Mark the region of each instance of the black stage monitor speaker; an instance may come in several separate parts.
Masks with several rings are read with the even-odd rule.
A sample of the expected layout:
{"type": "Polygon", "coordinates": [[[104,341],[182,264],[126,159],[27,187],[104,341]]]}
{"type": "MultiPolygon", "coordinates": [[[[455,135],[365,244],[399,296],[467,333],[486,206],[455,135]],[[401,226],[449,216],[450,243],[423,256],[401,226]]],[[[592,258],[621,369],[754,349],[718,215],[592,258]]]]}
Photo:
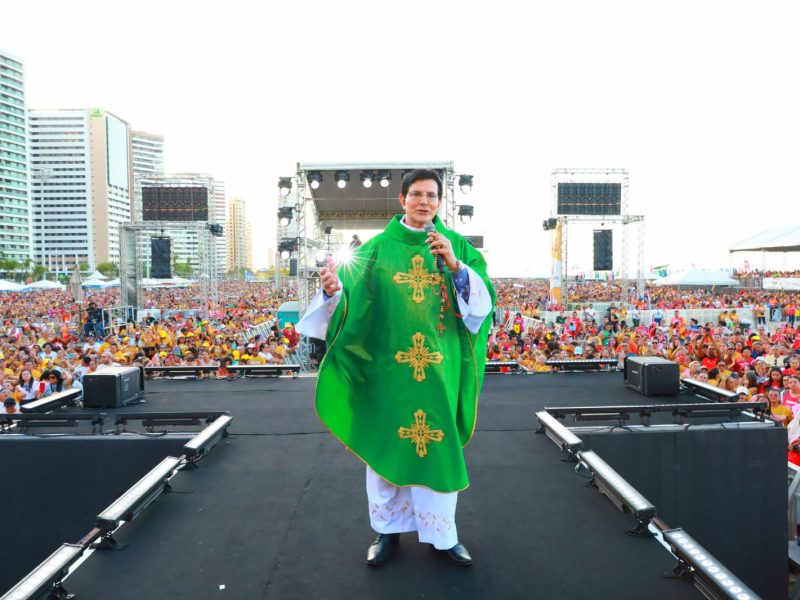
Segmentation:
{"type": "Polygon", "coordinates": [[[151,237],[151,277],[155,279],[167,279],[171,277],[171,239],[167,237],[151,237]]]}
{"type": "Polygon", "coordinates": [[[603,230],[594,230],[594,255],[593,271],[608,271],[613,270],[613,258],[612,235],[612,230],[607,229],[603,230]]]}
{"type": "Polygon", "coordinates": [[[645,396],[662,395],[677,395],[679,392],[680,378],[679,365],[661,357],[642,357],[635,356],[626,358],[625,362],[624,373],[625,386],[645,396]]]}
{"type": "Polygon", "coordinates": [[[144,382],[142,369],[138,367],[108,367],[83,376],[83,402],[85,408],[118,408],[140,400],[144,394],[144,382]]]}
{"type": "Polygon", "coordinates": [[[289,263],[289,276],[293,277],[297,275],[297,258],[290,258],[289,263]]]}

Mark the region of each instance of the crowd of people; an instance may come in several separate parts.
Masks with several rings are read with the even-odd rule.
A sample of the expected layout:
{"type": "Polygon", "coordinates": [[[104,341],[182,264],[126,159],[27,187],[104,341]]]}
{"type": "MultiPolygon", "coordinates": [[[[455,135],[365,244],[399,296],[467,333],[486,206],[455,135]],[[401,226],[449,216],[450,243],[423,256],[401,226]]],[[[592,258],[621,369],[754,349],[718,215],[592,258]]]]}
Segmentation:
{"type": "Polygon", "coordinates": [[[231,365],[283,364],[299,344],[299,336],[291,322],[278,325],[275,316],[280,305],[296,298],[292,289],[265,283],[224,282],[220,284],[219,297],[223,300],[210,308],[206,317],[199,316],[200,302],[196,288],[153,289],[146,291],[143,306],[147,309],[161,308],[168,315],[157,319],[148,311],[140,322],[126,321],[111,323],[103,308],[117,303],[119,290],[104,290],[89,295],[83,304],[75,303],[69,292],[50,290],[33,293],[8,293],[0,295],[3,310],[0,325],[0,399],[7,414],[17,412],[22,404],[71,388],[81,388],[83,376],[110,366],[136,366],[193,365],[218,367],[216,377],[229,377],[227,367],[231,365]],[[265,333],[251,334],[254,326],[272,323],[265,333]]]}
{"type": "MultiPolygon", "coordinates": [[[[800,409],[800,322],[800,294],[746,289],[736,291],[650,287],[644,296],[618,302],[627,293],[617,281],[586,281],[570,286],[570,310],[549,303],[547,281],[499,279],[494,281],[499,308],[487,349],[488,359],[514,361],[530,372],[551,372],[548,360],[607,358],[622,362],[627,355],[660,356],[681,364],[682,377],[697,378],[738,393],[742,400],[768,399],[775,416],[787,423],[800,409]],[[681,311],[696,308],[722,309],[716,322],[701,323],[683,317],[681,311]],[[758,322],[747,325],[740,322],[741,309],[752,307],[758,322]],[[641,310],[655,309],[653,322],[646,326],[639,317],[641,310]],[[545,311],[557,308],[559,316],[550,322],[540,319],[545,311]],[[601,315],[593,304],[613,302],[601,315]]],[[[80,387],[84,375],[113,365],[174,366],[218,366],[217,377],[228,377],[227,366],[241,364],[283,364],[296,349],[300,339],[291,322],[276,324],[277,309],[282,303],[297,299],[293,288],[269,283],[222,282],[218,301],[202,318],[196,288],[157,288],[146,291],[142,308],[168,310],[169,317],[157,318],[148,313],[144,319],[111,327],[101,308],[118,304],[118,290],[103,290],[90,294],[81,305],[74,302],[68,292],[49,290],[36,293],[7,293],[0,296],[3,308],[0,328],[0,397],[7,412],[14,412],[24,403],[70,387],[80,387]],[[251,334],[253,327],[268,322],[274,323],[266,333],[251,334]]]]}

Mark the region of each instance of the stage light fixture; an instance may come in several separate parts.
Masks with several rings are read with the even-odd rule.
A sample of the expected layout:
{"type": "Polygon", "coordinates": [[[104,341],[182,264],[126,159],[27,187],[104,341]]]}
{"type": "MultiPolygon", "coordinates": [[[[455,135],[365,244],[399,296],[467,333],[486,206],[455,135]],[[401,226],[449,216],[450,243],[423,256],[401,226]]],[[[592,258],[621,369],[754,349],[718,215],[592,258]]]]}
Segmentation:
{"type": "Polygon", "coordinates": [[[284,227],[288,225],[291,221],[293,217],[293,213],[294,207],[285,206],[283,207],[279,207],[278,212],[278,216],[279,224],[284,227]]]}
{"type": "Polygon", "coordinates": [[[286,250],[282,251],[281,250],[280,255],[281,259],[286,260],[289,258],[291,253],[288,251],[284,251],[286,250]]]}
{"type": "Polygon", "coordinates": [[[622,477],[598,455],[593,450],[578,452],[578,458],[591,472],[593,476],[592,483],[597,486],[600,492],[607,497],[618,509],[624,513],[630,512],[636,519],[638,523],[637,527],[628,533],[640,535],[650,535],[647,526],[649,522],[656,514],[656,508],[649,501],[622,477]]]}
{"type": "Polygon", "coordinates": [[[324,230],[325,234],[325,235],[329,235],[332,233],[333,227],[331,226],[325,226],[324,230]]]}
{"type": "Polygon", "coordinates": [[[96,523],[97,528],[107,532],[112,531],[118,527],[121,521],[131,521],[145,509],[163,493],[168,480],[181,464],[181,459],[174,457],[167,457],[97,516],[96,523]]]}
{"type": "Polygon", "coordinates": [[[754,600],[760,597],[716,559],[683,530],[679,528],[663,532],[663,539],[671,548],[679,563],[674,572],[680,576],[690,576],[695,586],[705,598],[728,598],[738,600],[754,600]]]}
{"type": "Polygon", "coordinates": [[[289,258],[292,252],[296,250],[297,246],[297,242],[295,238],[284,238],[280,240],[278,246],[278,250],[280,254],[281,258],[285,260],[289,258]]]}
{"type": "Polygon", "coordinates": [[[390,184],[391,180],[391,172],[387,170],[383,170],[378,173],[378,177],[380,186],[384,188],[388,188],[390,184]]]}
{"type": "Polygon", "coordinates": [[[344,189],[347,185],[350,179],[350,174],[346,171],[341,170],[336,172],[335,178],[337,183],[337,185],[340,189],[344,189]]]}
{"type": "Polygon", "coordinates": [[[458,216],[463,224],[465,217],[471,221],[474,214],[474,207],[470,205],[459,205],[458,212],[458,216]]]}
{"type": "Polygon", "coordinates": [[[70,566],[77,561],[83,552],[84,547],[77,544],[69,544],[65,543],[21,580],[3,596],[3,600],[22,600],[44,598],[69,598],[73,597],[67,594],[62,585],[62,580],[68,573],[70,566]]]}
{"type": "Polygon", "coordinates": [[[281,197],[286,197],[290,193],[292,186],[292,177],[279,177],[279,181],[278,185],[281,197]]]}
{"type": "Polygon", "coordinates": [[[182,447],[186,456],[194,460],[206,455],[222,438],[227,436],[227,429],[233,418],[227,414],[219,417],[212,422],[196,436],[182,447]]]}
{"type": "Polygon", "coordinates": [[[468,194],[471,192],[473,183],[473,176],[471,175],[463,174],[459,176],[459,180],[458,182],[460,189],[463,194],[468,194]]]}
{"type": "Polygon", "coordinates": [[[371,188],[374,180],[374,172],[370,171],[361,171],[360,178],[362,183],[365,188],[371,188]]]}
{"type": "Polygon", "coordinates": [[[548,222],[546,218],[544,221],[543,219],[542,226],[544,231],[548,231],[549,229],[548,222]]]}
{"type": "Polygon", "coordinates": [[[322,174],[318,171],[313,171],[308,174],[307,179],[312,190],[317,190],[320,186],[323,179],[322,174]]]}
{"type": "Polygon", "coordinates": [[[541,432],[543,432],[558,446],[563,450],[571,454],[574,454],[583,448],[583,441],[561,423],[561,422],[546,411],[540,411],[535,414],[541,426],[541,432]]]}

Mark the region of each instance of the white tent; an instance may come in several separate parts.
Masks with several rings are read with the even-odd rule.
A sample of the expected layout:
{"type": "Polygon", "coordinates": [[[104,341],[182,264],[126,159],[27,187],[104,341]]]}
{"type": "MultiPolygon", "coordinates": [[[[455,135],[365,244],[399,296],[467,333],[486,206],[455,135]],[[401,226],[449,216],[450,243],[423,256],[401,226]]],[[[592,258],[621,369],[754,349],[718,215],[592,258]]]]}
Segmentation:
{"type": "Polygon", "coordinates": [[[92,278],[86,280],[81,283],[81,286],[85,288],[104,288],[109,287],[114,284],[103,280],[96,279],[92,277],[92,278]]]}
{"type": "Polygon", "coordinates": [[[0,279],[0,292],[13,291],[18,291],[23,290],[25,286],[17,283],[6,280],[0,279]]]}
{"type": "Polygon", "coordinates": [[[111,287],[120,286],[120,278],[116,278],[106,282],[106,287],[111,287]]]}
{"type": "Polygon", "coordinates": [[[675,273],[656,280],[653,283],[660,286],[725,286],[738,285],[739,282],[731,277],[726,271],[720,270],[709,270],[692,269],[681,273],[675,273]]]}
{"type": "Polygon", "coordinates": [[[89,277],[88,279],[97,280],[107,280],[108,278],[98,271],[96,269],[89,277]]]}
{"type": "Polygon", "coordinates": [[[57,289],[64,290],[65,286],[59,283],[53,281],[45,280],[41,280],[26,286],[25,289],[33,291],[42,290],[57,289]]]}
{"type": "Polygon", "coordinates": [[[800,251],[800,224],[794,224],[792,225],[781,225],[752,236],[733,245],[728,252],[756,251],[779,252],[795,252],[800,251]]]}

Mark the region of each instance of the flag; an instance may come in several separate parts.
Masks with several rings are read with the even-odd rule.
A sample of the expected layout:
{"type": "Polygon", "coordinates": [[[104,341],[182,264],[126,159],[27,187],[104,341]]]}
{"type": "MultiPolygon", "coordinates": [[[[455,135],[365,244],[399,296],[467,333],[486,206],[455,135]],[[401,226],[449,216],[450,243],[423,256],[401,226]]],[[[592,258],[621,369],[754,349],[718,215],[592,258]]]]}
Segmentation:
{"type": "Polygon", "coordinates": [[[560,305],[562,301],[562,255],[561,251],[562,241],[562,229],[563,225],[560,221],[554,230],[551,253],[552,261],[552,268],[550,282],[549,300],[556,304],[560,305]]]}

